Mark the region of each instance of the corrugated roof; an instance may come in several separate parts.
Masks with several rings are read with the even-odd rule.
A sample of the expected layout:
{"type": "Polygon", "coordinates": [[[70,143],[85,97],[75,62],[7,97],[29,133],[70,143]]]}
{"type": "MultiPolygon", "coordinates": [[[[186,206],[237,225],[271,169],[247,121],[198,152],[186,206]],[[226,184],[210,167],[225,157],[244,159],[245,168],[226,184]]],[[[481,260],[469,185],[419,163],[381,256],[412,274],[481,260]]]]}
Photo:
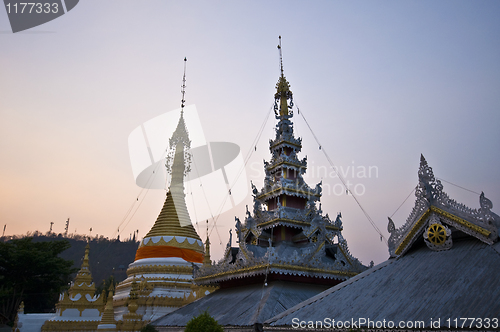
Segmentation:
{"type": "Polygon", "coordinates": [[[500,243],[489,245],[472,238],[455,240],[452,249],[444,251],[434,251],[423,245],[396,259],[391,259],[368,270],[322,293],[267,321],[272,326],[292,326],[292,319],[297,318],[301,321],[322,321],[326,318],[344,321],[357,320],[363,318],[375,321],[390,320],[397,323],[401,321],[424,321],[427,328],[432,320],[441,319],[441,326],[449,319],[465,317],[470,318],[500,318],[500,243]]]}
{"type": "Polygon", "coordinates": [[[207,310],[211,316],[224,326],[251,326],[257,323],[262,323],[266,320],[325,290],[326,286],[306,284],[282,281],[272,281],[265,287],[261,284],[256,284],[218,290],[173,312],[151,323],[155,326],[185,326],[190,319],[207,310]]]}

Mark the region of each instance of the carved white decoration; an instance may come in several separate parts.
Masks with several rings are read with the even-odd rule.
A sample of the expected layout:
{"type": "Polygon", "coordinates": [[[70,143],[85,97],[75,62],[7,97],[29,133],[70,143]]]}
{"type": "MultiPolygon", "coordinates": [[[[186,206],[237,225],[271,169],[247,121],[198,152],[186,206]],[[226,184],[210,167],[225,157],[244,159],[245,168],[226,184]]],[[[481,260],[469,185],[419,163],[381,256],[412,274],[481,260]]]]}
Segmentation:
{"type": "Polygon", "coordinates": [[[486,243],[491,244],[498,240],[498,230],[500,226],[500,217],[491,211],[492,205],[491,201],[485,197],[483,192],[479,197],[481,209],[472,209],[450,198],[443,190],[443,186],[439,180],[435,178],[432,169],[422,155],[418,172],[419,182],[415,192],[416,200],[413,208],[404,225],[397,230],[393,222],[389,217],[388,229],[390,236],[388,242],[390,255],[394,257],[402,255],[410,248],[412,243],[420,236],[423,236],[424,230],[428,229],[430,217],[432,218],[433,212],[428,215],[426,220],[423,221],[416,230],[417,224],[424,214],[429,213],[429,209],[437,209],[444,211],[444,215],[439,216],[441,222],[472,236],[473,236],[486,243]],[[461,222],[457,222],[456,218],[468,222],[468,226],[461,222]],[[482,233],[476,230],[481,229],[489,233],[488,236],[482,233]],[[456,216],[455,220],[445,214],[456,216]],[[399,247],[401,252],[396,253],[399,247]]]}

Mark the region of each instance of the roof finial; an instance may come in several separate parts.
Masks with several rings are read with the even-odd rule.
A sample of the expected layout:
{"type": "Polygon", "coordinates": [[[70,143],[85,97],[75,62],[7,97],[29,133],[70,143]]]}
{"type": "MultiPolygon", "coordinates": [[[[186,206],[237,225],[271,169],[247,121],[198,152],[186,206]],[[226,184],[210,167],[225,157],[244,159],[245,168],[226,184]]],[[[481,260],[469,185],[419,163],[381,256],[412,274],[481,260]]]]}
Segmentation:
{"type": "Polygon", "coordinates": [[[186,78],[186,65],[187,59],[185,56],[184,61],[184,68],[183,83],[181,93],[182,93],[181,108],[181,114],[183,113],[183,109],[185,105],[185,101],[184,96],[185,96],[185,92],[186,84],[185,86],[186,78]]]}
{"type": "Polygon", "coordinates": [[[206,265],[204,266],[211,265],[210,248],[209,235],[208,220],[208,218],[206,222],[207,228],[207,235],[205,245],[205,253],[204,260],[203,264],[206,265]]]}
{"type": "Polygon", "coordinates": [[[275,113],[277,119],[288,118],[292,117],[293,115],[292,109],[293,105],[292,93],[290,90],[290,85],[287,81],[284,75],[282,56],[281,36],[279,36],[279,44],[277,47],[279,51],[280,59],[280,65],[281,75],[276,86],[277,90],[275,97],[275,103],[274,107],[275,113]],[[288,104],[288,100],[291,102],[288,104]]]}
{"type": "Polygon", "coordinates": [[[281,76],[285,75],[284,74],[283,67],[282,55],[281,40],[281,36],[279,36],[279,45],[277,47],[279,50],[280,60],[280,64],[281,76]]]}

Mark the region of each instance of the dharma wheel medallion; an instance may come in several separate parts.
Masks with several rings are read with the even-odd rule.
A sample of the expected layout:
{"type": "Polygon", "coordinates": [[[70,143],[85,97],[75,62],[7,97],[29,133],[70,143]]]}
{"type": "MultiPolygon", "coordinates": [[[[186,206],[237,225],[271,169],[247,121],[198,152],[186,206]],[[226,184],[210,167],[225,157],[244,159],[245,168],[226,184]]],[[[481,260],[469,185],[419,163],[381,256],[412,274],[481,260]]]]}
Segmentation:
{"type": "Polygon", "coordinates": [[[446,230],[443,225],[439,224],[436,223],[431,225],[428,230],[427,233],[428,240],[433,244],[436,245],[440,245],[444,244],[446,240],[447,234],[446,230]]]}

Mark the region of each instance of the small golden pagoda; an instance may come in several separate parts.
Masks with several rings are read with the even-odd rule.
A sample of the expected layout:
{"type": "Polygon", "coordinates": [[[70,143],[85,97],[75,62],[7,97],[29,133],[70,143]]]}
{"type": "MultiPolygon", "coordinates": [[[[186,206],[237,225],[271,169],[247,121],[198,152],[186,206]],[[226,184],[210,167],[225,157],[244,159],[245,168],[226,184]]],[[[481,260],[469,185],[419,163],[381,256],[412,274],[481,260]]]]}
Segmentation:
{"type": "Polygon", "coordinates": [[[68,292],[62,293],[56,307],[56,316],[46,321],[42,327],[41,331],[91,331],[96,330],[100,322],[104,308],[103,295],[95,295],[96,288],[89,268],[89,255],[90,247],[87,242],[83,262],[68,292]]]}
{"type": "Polygon", "coordinates": [[[138,286],[135,278],[132,282],[131,290],[127,302],[128,313],[123,315],[123,320],[119,321],[117,327],[117,331],[138,331],[143,327],[144,323],[142,319],[142,315],[136,313],[138,306],[137,302],[138,296],[138,286]]]}
{"type": "Polygon", "coordinates": [[[144,323],[164,315],[193,300],[208,293],[208,289],[216,289],[212,287],[206,287],[193,289],[193,266],[200,266],[204,261],[204,248],[201,239],[192,225],[186,205],[184,190],[184,177],[190,170],[190,142],[184,118],[185,73],[184,73],[182,89],[182,101],[179,121],[177,127],[169,141],[170,151],[167,158],[166,166],[171,176],[171,183],[163,206],[155,223],[140,243],[134,262],[130,264],[127,270],[127,278],[117,286],[113,301],[116,320],[123,320],[124,326],[129,320],[129,314],[141,315],[144,323]],[[130,303],[138,306],[132,313],[130,303]]]}
{"type": "Polygon", "coordinates": [[[113,285],[112,283],[109,289],[107,300],[102,316],[101,321],[97,328],[98,330],[105,331],[116,331],[116,322],[114,318],[113,299],[113,285]]]}

